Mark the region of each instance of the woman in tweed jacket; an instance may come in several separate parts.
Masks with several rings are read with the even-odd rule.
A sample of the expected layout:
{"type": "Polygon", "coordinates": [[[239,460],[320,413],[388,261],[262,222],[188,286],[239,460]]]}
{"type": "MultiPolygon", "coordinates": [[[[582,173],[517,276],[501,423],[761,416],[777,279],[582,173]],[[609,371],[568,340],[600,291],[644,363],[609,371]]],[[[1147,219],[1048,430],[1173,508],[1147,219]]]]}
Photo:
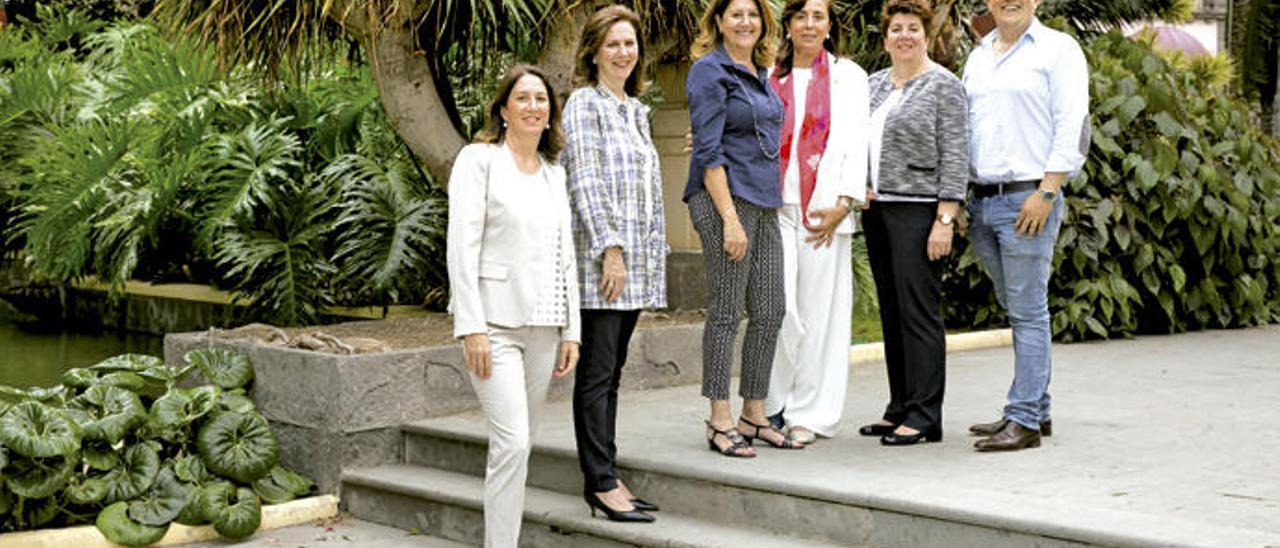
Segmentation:
{"type": "Polygon", "coordinates": [[[657,510],[656,506],[636,497],[618,477],[614,437],[619,383],[629,341],[642,309],[665,308],[665,260],[667,253],[659,157],[650,136],[649,109],[634,96],[646,86],[639,18],[630,9],[616,4],[597,11],[586,23],[576,58],[575,83],[579,86],[566,102],[564,121],[567,145],[560,159],[568,172],[578,264],[582,327],[582,360],[576,374],[573,403],[576,438],[586,502],[615,521],[654,521],[644,510],[657,510]]]}
{"type": "Polygon", "coordinates": [[[945,335],[940,302],[940,276],[931,263],[950,254],[956,215],[965,197],[967,181],[967,111],[963,85],[953,74],[928,59],[927,48],[933,11],[921,0],[889,0],[882,11],[881,25],[892,66],[870,76],[871,110],[871,183],[875,198],[862,216],[879,301],[891,398],[880,421],[861,427],[861,435],[880,436],[882,445],[906,445],[942,439],[942,407],[945,379],[945,335]]]}

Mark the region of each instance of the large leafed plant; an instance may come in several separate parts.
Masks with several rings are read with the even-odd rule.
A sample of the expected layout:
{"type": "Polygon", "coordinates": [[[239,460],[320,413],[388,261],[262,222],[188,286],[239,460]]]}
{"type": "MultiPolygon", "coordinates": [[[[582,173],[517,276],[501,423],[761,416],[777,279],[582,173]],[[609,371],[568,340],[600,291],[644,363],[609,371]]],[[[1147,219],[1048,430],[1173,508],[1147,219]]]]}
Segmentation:
{"type": "Polygon", "coordinates": [[[261,505],[281,503],[310,492],[313,482],[278,465],[278,443],[269,425],[245,393],[253,379],[253,367],[244,355],[212,349],[187,353],[184,367],[165,366],[153,356],[121,355],[90,367],[69,370],[56,387],[22,390],[0,385],[0,532],[93,523],[111,541],[125,545],[148,545],[164,537],[170,523],[211,524],[225,538],[238,539],[251,535],[259,527],[261,505]],[[196,369],[210,384],[184,388],[178,383],[196,369]]]}

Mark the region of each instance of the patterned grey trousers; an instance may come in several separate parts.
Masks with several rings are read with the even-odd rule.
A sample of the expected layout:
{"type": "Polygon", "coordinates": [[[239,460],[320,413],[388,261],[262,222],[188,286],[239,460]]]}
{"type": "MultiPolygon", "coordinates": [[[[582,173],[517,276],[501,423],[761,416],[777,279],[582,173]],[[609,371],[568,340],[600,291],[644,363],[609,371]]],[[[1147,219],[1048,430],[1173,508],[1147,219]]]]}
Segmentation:
{"type": "Polygon", "coordinates": [[[767,399],[772,365],[779,331],[785,315],[784,274],[783,251],[776,210],[763,208],[734,197],[738,217],[748,239],[748,250],[743,261],[731,262],[723,250],[723,223],[708,193],[700,192],[689,197],[688,204],[693,224],[702,244],[708,291],[708,307],[703,339],[703,380],[702,395],[713,400],[729,400],[734,343],[744,304],[749,318],[743,349],[739,394],[746,400],[767,399]]]}

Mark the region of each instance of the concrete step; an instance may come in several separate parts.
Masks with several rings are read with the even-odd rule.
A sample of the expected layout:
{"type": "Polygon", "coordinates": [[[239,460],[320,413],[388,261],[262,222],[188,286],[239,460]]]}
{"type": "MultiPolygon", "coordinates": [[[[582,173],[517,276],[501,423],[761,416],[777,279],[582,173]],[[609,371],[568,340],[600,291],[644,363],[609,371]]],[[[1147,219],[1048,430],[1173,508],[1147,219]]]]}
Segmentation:
{"type": "MultiPolygon", "coordinates": [[[[647,462],[643,459],[624,459],[619,460],[620,472],[633,490],[660,505],[667,515],[679,515],[735,527],[751,527],[774,522],[780,524],[784,533],[819,539],[847,546],[862,544],[868,538],[866,527],[850,526],[866,522],[866,511],[860,508],[756,486],[731,482],[728,477],[709,477],[681,467],[679,463],[647,462]]],[[[487,441],[483,434],[440,425],[437,420],[405,424],[405,463],[483,478],[485,471],[487,441]]],[[[582,493],[582,482],[576,453],[573,449],[551,445],[536,444],[530,459],[528,482],[530,486],[577,497],[582,493]]]]}
{"type": "MultiPolygon", "coordinates": [[[[808,547],[833,546],[837,544],[782,536],[759,528],[734,527],[665,511],[656,513],[659,522],[652,524],[625,524],[592,517],[580,497],[537,487],[527,489],[520,547],[555,548],[626,546],[699,547],[808,547]]],[[[342,476],[343,498],[350,513],[360,518],[465,543],[480,544],[483,540],[483,480],[477,476],[421,466],[392,465],[344,471],[342,476]]]]}

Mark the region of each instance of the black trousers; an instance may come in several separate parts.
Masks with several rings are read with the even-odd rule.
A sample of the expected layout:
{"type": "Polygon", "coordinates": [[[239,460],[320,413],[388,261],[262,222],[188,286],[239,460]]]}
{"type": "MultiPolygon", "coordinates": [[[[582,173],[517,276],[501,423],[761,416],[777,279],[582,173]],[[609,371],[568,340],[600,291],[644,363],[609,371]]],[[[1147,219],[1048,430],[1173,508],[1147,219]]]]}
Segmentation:
{"type": "Polygon", "coordinates": [[[584,479],[584,493],[609,491],[617,487],[616,452],[615,437],[619,386],[623,367],[626,361],[628,346],[639,316],[640,311],[588,310],[581,311],[582,339],[579,363],[576,369],[573,399],[573,414],[579,462],[584,479]]]}
{"type": "Polygon", "coordinates": [[[889,202],[873,201],[871,207],[862,214],[869,258],[879,299],[890,395],[890,399],[883,416],[884,420],[926,432],[941,431],[943,398],[945,385],[945,332],[940,303],[941,296],[940,279],[927,257],[927,242],[936,214],[936,203],[889,202]]]}

